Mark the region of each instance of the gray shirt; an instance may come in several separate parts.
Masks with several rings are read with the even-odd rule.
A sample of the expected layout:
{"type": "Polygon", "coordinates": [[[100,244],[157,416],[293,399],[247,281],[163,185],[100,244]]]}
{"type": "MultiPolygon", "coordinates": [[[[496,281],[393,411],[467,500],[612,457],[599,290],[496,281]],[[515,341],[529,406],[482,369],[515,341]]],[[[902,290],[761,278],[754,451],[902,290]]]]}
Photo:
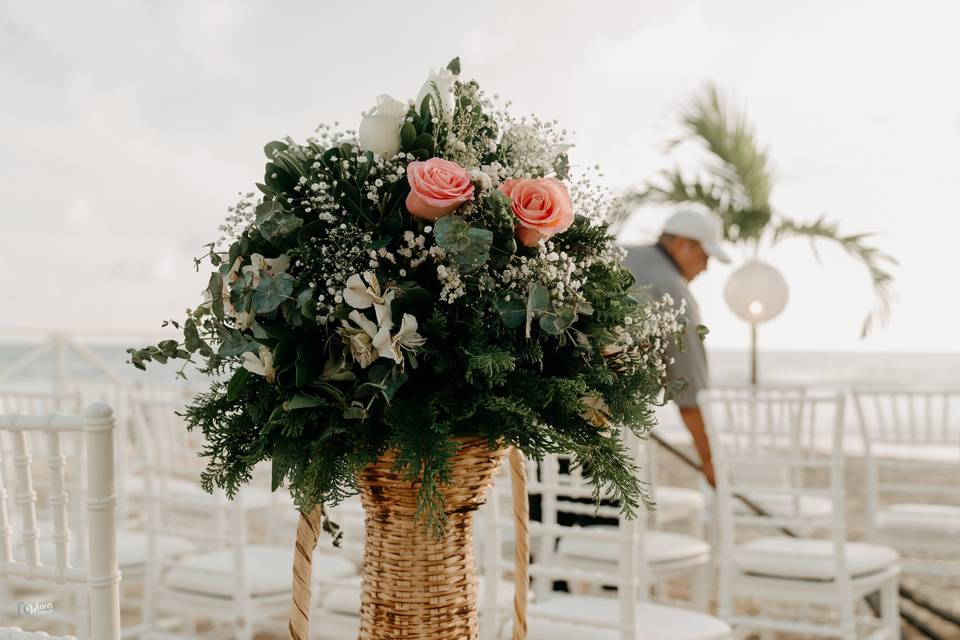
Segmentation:
{"type": "Polygon", "coordinates": [[[708,386],[709,373],[705,349],[702,341],[697,334],[697,327],[702,323],[698,306],[677,266],[663,250],[655,246],[626,246],[627,254],[624,264],[635,277],[639,286],[650,286],[649,290],[656,298],[668,293],[678,305],[681,299],[686,301],[686,311],[687,327],[684,339],[684,350],[681,352],[672,347],[669,354],[675,358],[674,363],[668,366],[668,380],[674,380],[680,378],[686,379],[689,384],[685,392],[675,399],[679,407],[697,407],[697,393],[708,386]]]}

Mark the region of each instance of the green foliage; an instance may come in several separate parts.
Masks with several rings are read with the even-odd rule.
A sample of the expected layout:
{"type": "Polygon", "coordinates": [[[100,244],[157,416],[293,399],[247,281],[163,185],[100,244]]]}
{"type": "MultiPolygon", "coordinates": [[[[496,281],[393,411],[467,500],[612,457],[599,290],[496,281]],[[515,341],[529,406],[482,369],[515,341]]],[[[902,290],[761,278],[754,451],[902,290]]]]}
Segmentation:
{"type": "MultiPolygon", "coordinates": [[[[357,473],[386,452],[396,452],[396,470],[419,484],[417,518],[436,534],[446,525],[441,487],[448,482],[459,436],[485,436],[491,448],[516,446],[534,460],[548,453],[568,453],[596,484],[596,497],[614,497],[631,516],[645,500],[644,488],[621,441],[623,427],[643,436],[653,423],[651,408],[663,391],[661,372],[668,336],[646,302],[636,299],[633,278],[618,262],[608,227],[578,215],[569,230],[553,237],[554,250],[522,283],[505,279],[504,270],[535,261],[548,250],[518,245],[511,201],[486,179],[474,182],[474,199],[452,214],[427,223],[406,211],[409,186],[404,174],[410,159],[450,154],[450,136],[460,136],[456,149],[479,164],[509,167],[499,123],[473,82],[458,82],[454,88],[455,114],[444,113],[438,86],[397,125],[402,155],[382,159],[345,138],[270,141],[259,202],[249,204],[228,246],[209,245],[208,299],[182,323],[170,321],[183,337],[128,351],[134,367],[180,360],[213,377],[209,391],[196,396],[184,413],[189,428],[202,431],[207,465],[201,479],[205,489],[223,488],[231,497],[250,479],[255,464],[270,460],[273,488],[286,484],[301,511],[334,504],[357,492],[357,473]],[[554,266],[562,254],[577,264],[577,286],[556,288],[554,266]],[[610,410],[610,425],[596,424],[585,417],[585,400],[600,399],[610,410]],[[611,361],[605,349],[623,343],[630,349],[611,361]]],[[[569,159],[564,155],[549,158],[560,180],[569,175],[569,159]]],[[[459,75],[456,58],[447,69],[459,75]]]]}

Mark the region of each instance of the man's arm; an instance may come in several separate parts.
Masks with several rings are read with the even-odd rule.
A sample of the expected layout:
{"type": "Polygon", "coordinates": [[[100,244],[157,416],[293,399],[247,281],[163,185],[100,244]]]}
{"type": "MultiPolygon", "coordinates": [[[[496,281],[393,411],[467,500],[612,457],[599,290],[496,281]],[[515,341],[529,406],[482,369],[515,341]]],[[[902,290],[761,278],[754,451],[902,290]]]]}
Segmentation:
{"type": "Polygon", "coordinates": [[[689,406],[685,407],[680,407],[681,416],[687,428],[693,439],[694,443],[702,464],[704,476],[711,486],[715,486],[715,479],[709,443],[705,430],[703,418],[699,408],[695,406],[689,406]]]}

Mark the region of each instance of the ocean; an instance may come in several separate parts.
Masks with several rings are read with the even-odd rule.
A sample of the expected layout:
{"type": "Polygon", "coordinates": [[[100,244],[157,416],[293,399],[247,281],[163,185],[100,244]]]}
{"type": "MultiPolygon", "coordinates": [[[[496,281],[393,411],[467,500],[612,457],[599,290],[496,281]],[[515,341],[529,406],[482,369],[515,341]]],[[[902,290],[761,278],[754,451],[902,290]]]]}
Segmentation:
{"type": "MultiPolygon", "coordinates": [[[[960,353],[911,353],[760,351],[758,372],[761,384],[774,385],[801,385],[819,387],[878,386],[960,388],[960,353]]],[[[13,363],[41,345],[25,343],[0,343],[0,387],[41,388],[50,384],[55,368],[53,356],[49,353],[21,369],[11,379],[5,379],[4,372],[13,363]]],[[[126,345],[101,343],[88,345],[88,349],[121,377],[135,383],[163,386],[177,384],[176,371],[182,362],[166,365],[150,364],[144,373],[127,363],[126,345]]],[[[749,355],[747,351],[729,350],[711,350],[709,356],[712,383],[716,385],[740,385],[749,382],[749,355]]],[[[65,369],[68,379],[91,382],[103,377],[97,368],[78,354],[66,350],[65,369]]],[[[187,373],[191,386],[204,384],[203,376],[188,368],[187,373]]]]}

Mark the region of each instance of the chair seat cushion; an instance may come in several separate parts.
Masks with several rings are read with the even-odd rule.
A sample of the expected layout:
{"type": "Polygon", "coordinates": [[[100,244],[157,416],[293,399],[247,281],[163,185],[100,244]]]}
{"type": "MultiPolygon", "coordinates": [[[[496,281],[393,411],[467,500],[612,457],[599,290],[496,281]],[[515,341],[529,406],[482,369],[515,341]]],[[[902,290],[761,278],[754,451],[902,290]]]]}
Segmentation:
{"type": "MultiPolygon", "coordinates": [[[[835,575],[833,542],[829,540],[799,539],[780,537],[768,537],[755,540],[738,547],[735,553],[735,561],[740,571],[750,574],[789,579],[832,581],[835,575]]],[[[846,543],[845,548],[846,560],[851,576],[857,578],[878,572],[897,564],[899,557],[897,552],[891,548],[879,545],[859,543],[846,543]]]]}
{"type": "MultiPolygon", "coordinates": [[[[214,551],[190,555],[176,561],[164,577],[164,584],[167,588],[217,597],[230,598],[234,596],[237,577],[234,571],[234,549],[222,549],[214,551]]],[[[243,550],[245,566],[250,593],[253,597],[279,594],[291,591],[291,576],[293,557],[293,548],[262,545],[248,545],[243,550]]],[[[347,576],[356,573],[354,565],[344,558],[315,552],[313,559],[314,571],[333,579],[347,576]]]]}
{"type": "MultiPolygon", "coordinates": [[[[148,536],[147,532],[120,530],[118,534],[117,545],[119,565],[121,569],[145,565],[148,559],[148,536]]],[[[195,550],[195,546],[189,539],[172,535],[157,535],[157,550],[163,557],[176,557],[195,550]]]]}
{"type": "Polygon", "coordinates": [[[944,537],[960,541],[960,507],[951,505],[912,503],[900,503],[886,506],[878,510],[876,520],[878,533],[890,535],[908,536],[913,535],[925,537],[944,537]]]}
{"type": "MultiPolygon", "coordinates": [[[[647,563],[652,564],[669,562],[692,558],[709,554],[711,549],[709,544],[693,536],[678,533],[656,530],[648,530],[643,534],[647,563]]],[[[557,555],[584,560],[596,560],[614,563],[619,562],[621,552],[620,545],[616,543],[605,543],[578,537],[561,538],[557,548],[557,555]]],[[[598,525],[592,528],[616,532],[616,526],[608,525],[598,525]]]]}
{"type": "Polygon", "coordinates": [[[696,489],[674,486],[657,486],[654,490],[654,496],[657,507],[657,513],[661,521],[666,521],[687,516],[689,513],[702,511],[705,507],[705,499],[702,493],[696,489]]]}
{"type": "Polygon", "coordinates": [[[935,444],[921,445],[902,443],[871,443],[871,453],[874,458],[881,458],[952,464],[960,463],[960,447],[955,443],[951,445],[939,445],[935,444]]]}
{"type": "MultiPolygon", "coordinates": [[[[774,494],[752,493],[747,497],[758,506],[771,515],[785,517],[806,517],[815,518],[829,516],[833,510],[833,503],[829,498],[818,496],[798,496],[795,504],[793,496],[782,494],[774,494]]],[[[735,512],[739,514],[751,514],[755,513],[741,501],[734,498],[732,502],[735,512]]]]}
{"type": "MultiPolygon", "coordinates": [[[[554,595],[550,599],[529,605],[528,640],[619,640],[621,636],[618,628],[598,628],[591,625],[616,623],[620,616],[619,599],[594,596],[554,595]],[[564,621],[548,620],[546,616],[562,617],[564,621]]],[[[691,610],[648,603],[636,603],[636,618],[638,622],[638,638],[645,640],[722,640],[728,638],[731,631],[730,626],[719,618],[691,610]]]]}
{"type": "MultiPolygon", "coordinates": [[[[322,599],[322,608],[327,612],[359,616],[361,604],[361,577],[357,575],[339,581],[322,599]]],[[[501,580],[498,589],[498,605],[502,608],[507,608],[512,605],[514,596],[514,585],[512,581],[501,580]]],[[[478,600],[481,607],[484,605],[486,592],[485,587],[485,578],[480,575],[479,580],[478,600]]]]}
{"type": "MultiPolygon", "coordinates": [[[[145,532],[122,529],[118,531],[117,545],[118,561],[121,570],[128,570],[146,565],[148,554],[148,536],[145,532]]],[[[171,535],[159,535],[157,539],[158,551],[163,557],[174,557],[195,550],[194,544],[185,538],[171,535]]],[[[57,560],[56,545],[48,538],[40,539],[39,548],[40,562],[55,567],[57,560]]],[[[87,549],[79,547],[76,538],[70,540],[70,563],[76,566],[86,566],[87,549]]],[[[24,559],[23,546],[21,542],[15,549],[15,557],[24,559]]]]}

